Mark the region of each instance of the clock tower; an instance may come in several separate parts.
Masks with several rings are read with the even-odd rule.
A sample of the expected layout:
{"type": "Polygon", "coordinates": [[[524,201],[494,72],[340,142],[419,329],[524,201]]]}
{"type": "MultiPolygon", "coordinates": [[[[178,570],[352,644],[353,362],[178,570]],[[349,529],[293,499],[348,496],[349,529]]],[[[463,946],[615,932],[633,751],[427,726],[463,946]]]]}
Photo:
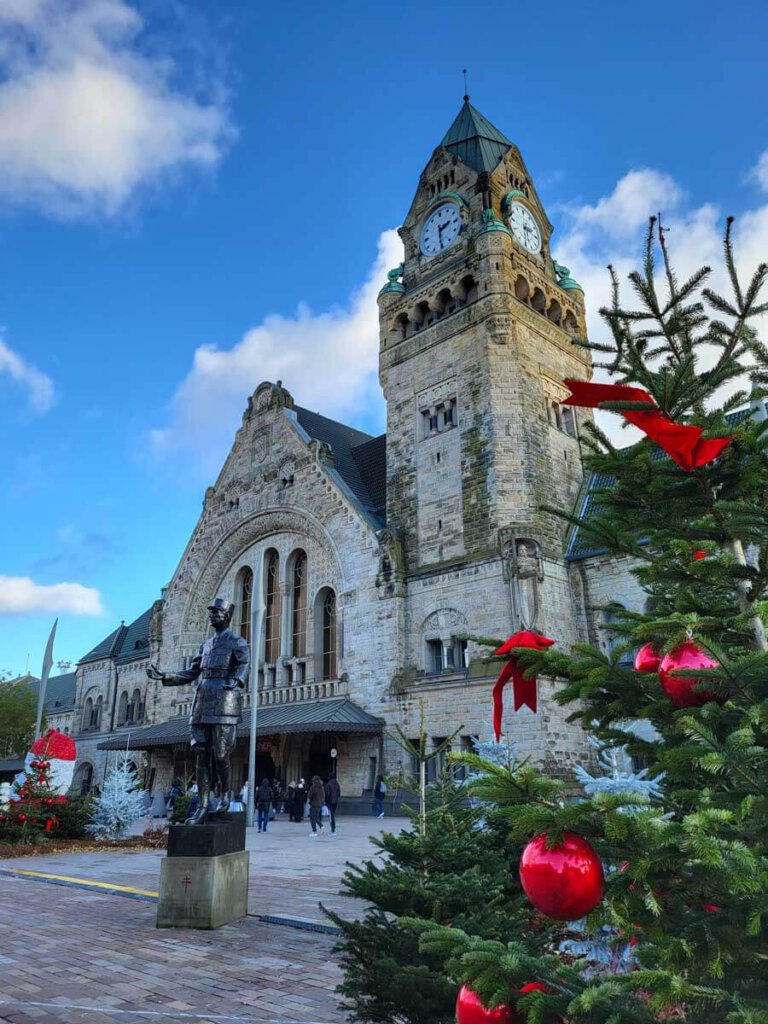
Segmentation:
{"type": "Polygon", "coordinates": [[[387,528],[400,537],[406,604],[424,581],[456,570],[484,576],[480,608],[463,613],[473,631],[490,633],[489,608],[498,609],[497,634],[527,627],[568,639],[578,639],[563,551],[565,525],[542,506],[572,510],[582,482],[578,424],[591,414],[560,405],[568,393],[562,379],[590,377],[589,353],[572,342],[586,332],[582,289],[552,256],[552,228],[520,150],[465,98],[460,111],[423,170],[413,201],[400,230],[406,256],[380,292],[380,378],[387,404],[387,528]]]}

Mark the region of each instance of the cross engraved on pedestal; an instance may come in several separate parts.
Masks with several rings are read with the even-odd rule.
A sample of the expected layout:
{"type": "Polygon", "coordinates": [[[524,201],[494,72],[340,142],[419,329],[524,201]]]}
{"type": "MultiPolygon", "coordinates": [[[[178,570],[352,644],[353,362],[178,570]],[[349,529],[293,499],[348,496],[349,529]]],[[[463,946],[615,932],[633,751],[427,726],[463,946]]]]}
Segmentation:
{"type": "Polygon", "coordinates": [[[182,880],[182,884],[184,885],[185,895],[187,894],[188,887],[191,882],[190,875],[186,872],[182,880]]]}

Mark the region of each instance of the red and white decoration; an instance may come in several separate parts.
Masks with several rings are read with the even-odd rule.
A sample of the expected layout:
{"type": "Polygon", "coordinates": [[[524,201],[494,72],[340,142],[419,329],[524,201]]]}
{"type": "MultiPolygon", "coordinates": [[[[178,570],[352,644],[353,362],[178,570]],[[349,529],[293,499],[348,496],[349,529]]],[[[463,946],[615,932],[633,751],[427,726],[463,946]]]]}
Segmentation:
{"type": "MultiPolygon", "coordinates": [[[[14,783],[21,787],[27,776],[36,777],[38,773],[31,766],[32,761],[43,760],[50,762],[50,782],[52,793],[64,797],[70,788],[74,774],[76,755],[76,745],[72,738],[54,729],[50,729],[34,742],[26,756],[24,770],[16,776],[14,783]]],[[[17,800],[19,794],[12,789],[11,798],[17,800]]]]}

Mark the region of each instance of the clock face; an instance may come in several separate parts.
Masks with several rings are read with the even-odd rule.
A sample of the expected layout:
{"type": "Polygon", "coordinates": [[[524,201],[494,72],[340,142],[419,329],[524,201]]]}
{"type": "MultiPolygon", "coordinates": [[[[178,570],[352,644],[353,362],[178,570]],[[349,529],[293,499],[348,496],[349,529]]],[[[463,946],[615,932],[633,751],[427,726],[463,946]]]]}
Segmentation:
{"type": "Polygon", "coordinates": [[[423,254],[427,256],[432,256],[436,255],[453,244],[461,231],[461,218],[458,205],[452,202],[448,202],[440,205],[431,213],[423,225],[420,237],[420,247],[423,254]]]}
{"type": "Polygon", "coordinates": [[[538,253],[541,249],[542,239],[540,230],[535,219],[526,206],[518,202],[511,203],[509,218],[509,226],[516,240],[528,251],[532,253],[538,253]]]}

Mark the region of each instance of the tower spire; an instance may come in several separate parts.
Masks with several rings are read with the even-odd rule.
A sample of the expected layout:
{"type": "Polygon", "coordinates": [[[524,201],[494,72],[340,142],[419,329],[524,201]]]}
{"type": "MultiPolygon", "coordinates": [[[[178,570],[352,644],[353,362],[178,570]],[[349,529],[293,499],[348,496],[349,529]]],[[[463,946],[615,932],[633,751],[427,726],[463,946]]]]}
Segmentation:
{"type": "Polygon", "coordinates": [[[469,102],[470,98],[468,91],[467,72],[467,68],[463,69],[464,87],[464,94],[463,99],[465,102],[469,102]]]}

